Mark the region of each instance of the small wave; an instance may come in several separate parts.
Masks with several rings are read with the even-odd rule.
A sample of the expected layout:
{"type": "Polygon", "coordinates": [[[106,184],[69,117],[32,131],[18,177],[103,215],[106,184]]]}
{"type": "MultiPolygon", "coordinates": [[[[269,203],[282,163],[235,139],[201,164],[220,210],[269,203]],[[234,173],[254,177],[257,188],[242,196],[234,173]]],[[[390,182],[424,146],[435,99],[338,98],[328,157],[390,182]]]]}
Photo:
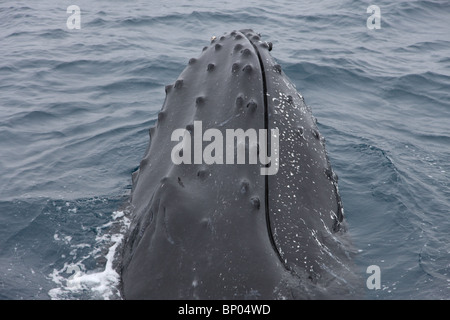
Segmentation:
{"type": "Polygon", "coordinates": [[[94,19],[85,23],[85,27],[103,27],[110,23],[112,23],[111,22],[100,17],[98,17],[94,19]]]}
{"type": "Polygon", "coordinates": [[[67,61],[57,63],[53,68],[53,71],[74,72],[81,74],[102,74],[106,72],[111,73],[118,65],[117,61],[111,62],[112,61],[96,60],[80,59],[78,60],[67,61]]]}
{"type": "Polygon", "coordinates": [[[56,28],[58,29],[52,29],[46,30],[37,35],[36,36],[48,39],[62,39],[68,37],[70,37],[70,33],[66,32],[68,31],[60,28],[56,28]]]}
{"type": "Polygon", "coordinates": [[[436,0],[438,1],[428,0],[420,0],[418,1],[404,1],[400,2],[395,6],[400,14],[408,16],[415,16],[418,14],[432,14],[439,11],[443,10],[443,12],[450,10],[450,3],[447,1],[442,1],[436,0]]]}
{"type": "Polygon", "coordinates": [[[427,51],[435,51],[449,48],[450,44],[450,41],[438,40],[436,41],[425,41],[417,42],[411,45],[409,45],[405,48],[398,48],[400,49],[404,49],[405,52],[411,51],[415,52],[419,52],[422,54],[427,51]]]}
{"type": "Polygon", "coordinates": [[[30,31],[15,31],[11,33],[4,38],[13,38],[25,35],[31,35],[34,33],[30,31]]]}
{"type": "MultiPolygon", "coordinates": [[[[338,66],[338,65],[319,64],[308,62],[303,62],[299,63],[287,64],[285,68],[284,67],[286,73],[296,80],[301,80],[301,82],[308,86],[312,86],[316,85],[323,86],[328,86],[329,89],[344,85],[351,87],[361,87],[361,83],[370,84],[375,81],[374,77],[359,67],[355,65],[347,67],[338,66]],[[334,80],[336,79],[341,79],[339,83],[334,80]]],[[[364,86],[361,90],[365,90],[364,86]]]]}
{"type": "Polygon", "coordinates": [[[393,78],[394,81],[402,83],[406,83],[410,86],[414,87],[421,86],[428,84],[431,88],[433,84],[435,87],[442,86],[450,81],[450,76],[429,71],[421,73],[411,73],[403,75],[397,78],[393,78]]]}
{"type": "Polygon", "coordinates": [[[5,66],[0,66],[0,72],[4,72],[7,73],[5,72],[15,73],[19,71],[20,70],[16,67],[12,65],[7,65],[5,66]]]}
{"type": "Polygon", "coordinates": [[[47,123],[53,121],[58,121],[59,117],[52,113],[44,111],[38,110],[26,112],[20,112],[13,115],[8,118],[4,123],[7,127],[11,127],[11,128],[19,126],[24,126],[28,127],[32,125],[42,126],[43,123],[47,123]]]}
{"type": "Polygon", "coordinates": [[[139,90],[152,88],[156,88],[160,86],[160,84],[152,80],[134,78],[132,79],[125,79],[113,82],[109,84],[101,86],[101,90],[102,90],[106,93],[110,94],[112,92],[127,90],[139,90]]]}

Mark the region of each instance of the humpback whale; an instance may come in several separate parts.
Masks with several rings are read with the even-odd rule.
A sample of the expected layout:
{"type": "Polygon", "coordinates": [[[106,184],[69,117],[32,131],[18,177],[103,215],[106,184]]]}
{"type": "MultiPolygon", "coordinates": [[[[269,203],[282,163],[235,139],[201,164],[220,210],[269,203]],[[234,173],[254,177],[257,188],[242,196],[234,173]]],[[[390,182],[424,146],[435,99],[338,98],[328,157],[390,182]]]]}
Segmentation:
{"type": "MultiPolygon", "coordinates": [[[[272,43],[261,40],[261,36],[250,29],[229,32],[212,38],[199,57],[190,59],[187,66],[174,83],[165,87],[166,97],[154,127],[149,130],[150,142],[137,171],[132,174],[132,189],[131,193],[132,221],[124,244],[120,268],[122,297],[128,299],[332,299],[352,298],[358,290],[358,278],[353,267],[341,200],[338,189],[337,176],[332,169],[325,147],[325,140],[319,132],[316,121],[309,106],[271,55],[272,43]],[[270,153],[277,170],[272,174],[260,174],[268,163],[247,161],[236,163],[195,161],[193,154],[183,154],[189,147],[211,151],[211,156],[224,151],[225,145],[218,143],[211,147],[214,139],[202,139],[196,148],[190,138],[180,144],[187,148],[173,149],[178,143],[170,138],[176,129],[194,136],[194,125],[201,122],[203,130],[213,129],[224,133],[231,129],[278,130],[278,135],[250,143],[248,137],[239,143],[250,157],[252,151],[270,153]],[[193,161],[172,161],[174,152],[193,161]],[[269,146],[276,138],[279,142],[274,149],[269,146]]],[[[239,147],[234,138],[231,142],[236,153],[239,147]]]]}

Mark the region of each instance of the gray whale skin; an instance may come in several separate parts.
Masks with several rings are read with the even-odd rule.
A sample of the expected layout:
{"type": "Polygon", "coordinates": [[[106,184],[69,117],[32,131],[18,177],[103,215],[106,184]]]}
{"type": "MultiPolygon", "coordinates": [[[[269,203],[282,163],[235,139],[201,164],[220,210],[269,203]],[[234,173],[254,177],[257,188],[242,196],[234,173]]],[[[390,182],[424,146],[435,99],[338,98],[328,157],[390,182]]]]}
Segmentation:
{"type": "MultiPolygon", "coordinates": [[[[150,143],[137,171],[132,174],[131,211],[131,224],[124,243],[120,265],[122,298],[127,299],[341,299],[354,298],[359,286],[351,257],[352,250],[345,228],[342,205],[337,186],[337,178],[332,169],[325,148],[325,143],[310,109],[280,67],[271,56],[272,44],[261,40],[261,36],[249,28],[214,37],[198,58],[192,58],[175,83],[166,87],[166,97],[155,126],[150,129],[150,143]],[[192,132],[194,121],[202,121],[203,131],[213,127],[225,133],[226,129],[279,129],[278,170],[274,175],[261,175],[262,163],[228,164],[183,163],[175,165],[171,158],[172,151],[177,142],[170,139],[173,131],[179,128],[192,132]]],[[[204,141],[203,148],[212,142],[204,141]]]]}

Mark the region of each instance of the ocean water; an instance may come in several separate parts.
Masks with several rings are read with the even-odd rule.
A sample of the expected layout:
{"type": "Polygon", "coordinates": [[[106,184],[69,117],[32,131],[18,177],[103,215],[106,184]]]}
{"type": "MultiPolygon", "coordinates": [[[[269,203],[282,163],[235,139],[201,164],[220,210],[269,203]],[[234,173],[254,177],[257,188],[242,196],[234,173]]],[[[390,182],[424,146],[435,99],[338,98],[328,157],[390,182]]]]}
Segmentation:
{"type": "Polygon", "coordinates": [[[148,129],[154,124],[165,97],[164,86],[175,81],[191,57],[198,57],[210,38],[237,29],[252,28],[273,44],[272,54],[311,107],[324,137],[332,165],[337,174],[350,234],[357,251],[355,262],[361,277],[368,278],[367,268],[372,265],[380,266],[380,289],[364,288],[365,299],[450,299],[450,2],[446,0],[414,1],[304,1],[165,1],[43,1],[0,1],[0,299],[120,299],[118,275],[114,268],[118,250],[129,223],[127,203],[131,188],[131,173],[136,170],[148,144],[148,129]],[[69,29],[66,22],[70,15],[66,10],[72,4],[81,8],[81,29],[69,29]],[[368,29],[368,5],[378,5],[381,13],[381,29],[368,29]]]}

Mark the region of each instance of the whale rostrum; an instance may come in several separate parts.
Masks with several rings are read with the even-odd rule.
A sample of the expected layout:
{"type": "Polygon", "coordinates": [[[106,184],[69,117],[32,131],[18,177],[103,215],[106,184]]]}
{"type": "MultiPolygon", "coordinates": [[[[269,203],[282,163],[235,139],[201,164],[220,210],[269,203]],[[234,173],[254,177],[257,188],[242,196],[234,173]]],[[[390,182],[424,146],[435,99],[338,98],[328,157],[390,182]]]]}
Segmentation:
{"type": "Polygon", "coordinates": [[[310,109],[280,66],[271,56],[272,43],[261,40],[261,36],[249,28],[214,37],[197,58],[192,58],[173,85],[166,86],[166,97],[155,126],[150,129],[150,143],[137,171],[133,173],[131,198],[132,220],[124,245],[120,269],[122,297],[126,299],[294,299],[353,298],[360,286],[351,257],[351,247],[347,238],[342,203],[338,190],[337,176],[332,170],[323,139],[310,109]],[[226,136],[231,131],[244,136],[226,136]]]}

